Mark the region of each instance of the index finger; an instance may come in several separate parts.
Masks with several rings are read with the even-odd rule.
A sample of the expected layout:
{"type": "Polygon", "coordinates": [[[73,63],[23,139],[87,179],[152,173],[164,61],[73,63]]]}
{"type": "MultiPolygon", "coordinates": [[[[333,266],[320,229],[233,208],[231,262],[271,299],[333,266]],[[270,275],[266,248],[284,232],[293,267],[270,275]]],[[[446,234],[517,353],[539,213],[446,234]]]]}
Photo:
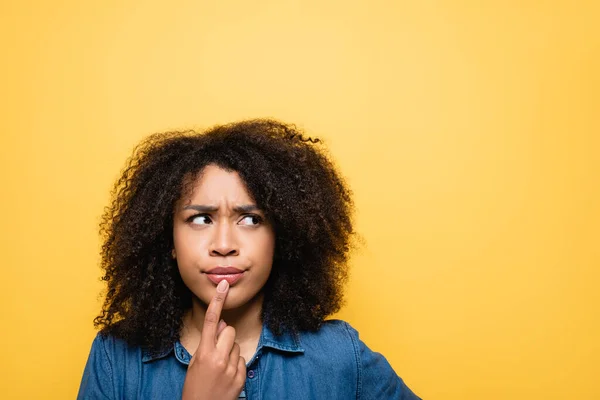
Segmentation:
{"type": "Polygon", "coordinates": [[[226,280],[222,280],[217,286],[216,294],[215,295],[209,304],[206,312],[201,335],[201,344],[206,350],[214,346],[216,340],[218,324],[220,320],[220,317],[224,302],[227,296],[229,285],[226,280]]]}

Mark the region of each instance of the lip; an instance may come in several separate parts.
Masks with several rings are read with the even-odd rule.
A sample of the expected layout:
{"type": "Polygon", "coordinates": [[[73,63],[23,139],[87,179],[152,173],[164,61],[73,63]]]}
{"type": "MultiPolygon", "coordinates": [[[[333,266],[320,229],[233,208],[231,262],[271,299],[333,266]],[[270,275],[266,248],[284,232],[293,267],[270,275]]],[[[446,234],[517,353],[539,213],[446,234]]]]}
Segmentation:
{"type": "Polygon", "coordinates": [[[218,274],[222,275],[233,274],[243,273],[244,271],[234,267],[217,267],[210,270],[206,271],[207,274],[218,274]]]}
{"type": "Polygon", "coordinates": [[[230,286],[235,284],[238,280],[242,278],[245,272],[245,271],[232,267],[217,267],[205,272],[208,279],[210,280],[215,284],[217,284],[223,280],[226,280],[230,286]]]}

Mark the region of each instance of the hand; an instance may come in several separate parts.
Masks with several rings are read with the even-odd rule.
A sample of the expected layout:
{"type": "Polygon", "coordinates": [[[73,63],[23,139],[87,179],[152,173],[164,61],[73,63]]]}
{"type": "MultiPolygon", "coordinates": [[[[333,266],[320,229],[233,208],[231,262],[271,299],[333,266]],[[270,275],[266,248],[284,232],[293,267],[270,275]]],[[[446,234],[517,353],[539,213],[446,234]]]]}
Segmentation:
{"type": "Polygon", "coordinates": [[[183,388],[182,400],[218,400],[237,399],[245,383],[246,367],[244,358],[240,356],[240,347],[235,341],[235,330],[232,326],[228,326],[220,318],[221,313],[229,288],[228,282],[224,280],[218,284],[216,293],[207,308],[199,345],[189,364],[183,388]]]}

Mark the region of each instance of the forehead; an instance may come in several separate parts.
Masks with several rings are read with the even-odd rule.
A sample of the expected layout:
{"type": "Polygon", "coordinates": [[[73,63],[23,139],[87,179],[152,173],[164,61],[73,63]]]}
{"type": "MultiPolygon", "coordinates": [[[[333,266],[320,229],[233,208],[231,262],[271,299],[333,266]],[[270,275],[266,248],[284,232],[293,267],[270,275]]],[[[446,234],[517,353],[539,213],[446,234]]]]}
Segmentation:
{"type": "Polygon", "coordinates": [[[193,203],[198,204],[217,204],[223,202],[238,204],[239,203],[252,203],[253,201],[244,182],[236,171],[229,171],[214,165],[208,165],[198,174],[193,181],[188,181],[189,189],[182,199],[184,205],[193,203]]]}

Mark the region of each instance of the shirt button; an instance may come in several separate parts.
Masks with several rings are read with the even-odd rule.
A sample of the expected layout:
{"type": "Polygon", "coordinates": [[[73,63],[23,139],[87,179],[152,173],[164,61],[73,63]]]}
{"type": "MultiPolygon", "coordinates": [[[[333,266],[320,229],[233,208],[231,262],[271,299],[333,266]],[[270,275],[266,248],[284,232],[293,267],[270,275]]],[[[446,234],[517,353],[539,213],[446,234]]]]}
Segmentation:
{"type": "Polygon", "coordinates": [[[250,370],[250,372],[249,370],[247,374],[248,378],[250,378],[251,379],[255,377],[255,373],[254,370],[250,370]]]}

